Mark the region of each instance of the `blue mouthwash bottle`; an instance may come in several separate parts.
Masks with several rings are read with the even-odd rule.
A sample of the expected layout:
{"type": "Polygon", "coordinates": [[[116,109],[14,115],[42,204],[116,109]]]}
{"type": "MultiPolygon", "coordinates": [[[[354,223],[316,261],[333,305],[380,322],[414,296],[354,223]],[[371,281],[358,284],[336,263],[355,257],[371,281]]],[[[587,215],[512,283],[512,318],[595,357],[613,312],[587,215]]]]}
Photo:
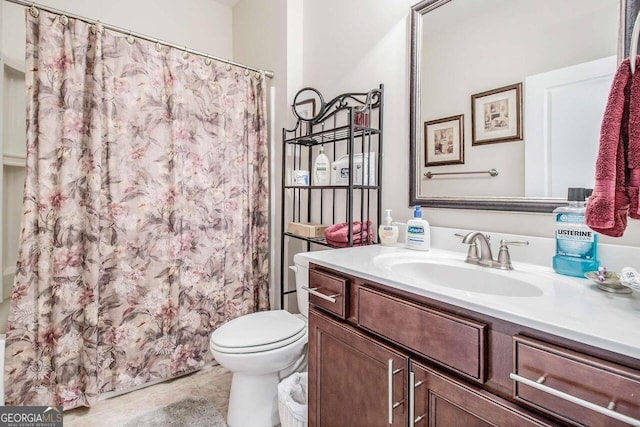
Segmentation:
{"type": "Polygon", "coordinates": [[[568,206],[560,207],[554,210],[556,225],[556,254],[553,258],[553,269],[558,273],[571,276],[584,277],[584,273],[597,270],[599,266],[597,259],[597,233],[586,226],[584,221],[585,211],[585,188],[568,188],[568,206]]]}

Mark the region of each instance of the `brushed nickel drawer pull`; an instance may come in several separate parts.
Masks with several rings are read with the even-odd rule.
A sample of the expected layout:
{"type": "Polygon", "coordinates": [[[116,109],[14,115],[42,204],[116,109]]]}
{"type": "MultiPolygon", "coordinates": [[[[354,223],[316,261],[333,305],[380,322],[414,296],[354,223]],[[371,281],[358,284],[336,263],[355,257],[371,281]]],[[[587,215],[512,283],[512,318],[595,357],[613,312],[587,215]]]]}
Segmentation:
{"type": "Polygon", "coordinates": [[[415,373],[410,371],[409,382],[409,427],[415,427],[416,422],[417,423],[426,417],[426,414],[420,415],[422,416],[415,417],[415,389],[426,381],[423,380],[416,383],[415,380],[415,373]]]}
{"type": "Polygon", "coordinates": [[[415,373],[410,371],[409,376],[409,427],[415,427],[415,386],[416,388],[415,381],[415,373]]]}
{"type": "Polygon", "coordinates": [[[393,410],[403,404],[405,400],[401,400],[397,402],[393,403],[393,376],[399,372],[403,371],[403,368],[395,369],[394,371],[393,364],[393,359],[388,359],[388,424],[393,425],[393,410]]]}
{"type": "Polygon", "coordinates": [[[302,289],[308,292],[313,295],[332,303],[336,304],[336,300],[335,298],[340,296],[340,294],[338,294],[326,295],[319,292],[318,291],[319,288],[310,288],[306,286],[301,286],[302,289]]]}
{"type": "Polygon", "coordinates": [[[388,359],[388,424],[391,425],[393,424],[393,408],[394,410],[393,403],[393,374],[394,370],[393,365],[393,359],[388,359]]]}
{"type": "MultiPolygon", "coordinates": [[[[520,382],[531,387],[559,398],[610,417],[637,427],[640,427],[640,420],[627,416],[608,408],[603,407],[582,399],[558,390],[521,376],[510,372],[510,378],[516,382],[520,382]]],[[[609,407],[610,405],[615,402],[610,402],[609,407]]]]}

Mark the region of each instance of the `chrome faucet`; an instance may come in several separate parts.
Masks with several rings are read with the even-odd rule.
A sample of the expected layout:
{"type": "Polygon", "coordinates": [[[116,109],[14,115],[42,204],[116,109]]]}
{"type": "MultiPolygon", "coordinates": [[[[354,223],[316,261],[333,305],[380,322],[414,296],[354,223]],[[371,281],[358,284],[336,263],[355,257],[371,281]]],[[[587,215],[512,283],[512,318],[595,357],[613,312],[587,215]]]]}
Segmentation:
{"type": "Polygon", "coordinates": [[[514,241],[500,240],[500,249],[498,258],[494,261],[490,245],[490,236],[484,234],[480,232],[471,232],[463,236],[457,233],[456,235],[463,238],[461,243],[469,244],[469,250],[465,262],[478,265],[506,270],[511,270],[513,269],[507,245],[528,245],[529,241],[514,241]]]}
{"type": "Polygon", "coordinates": [[[476,253],[476,258],[468,257],[466,261],[467,262],[473,263],[485,266],[491,267],[494,263],[490,245],[490,237],[480,232],[471,232],[463,237],[462,242],[466,244],[475,245],[478,250],[479,248],[479,254],[476,253]]]}

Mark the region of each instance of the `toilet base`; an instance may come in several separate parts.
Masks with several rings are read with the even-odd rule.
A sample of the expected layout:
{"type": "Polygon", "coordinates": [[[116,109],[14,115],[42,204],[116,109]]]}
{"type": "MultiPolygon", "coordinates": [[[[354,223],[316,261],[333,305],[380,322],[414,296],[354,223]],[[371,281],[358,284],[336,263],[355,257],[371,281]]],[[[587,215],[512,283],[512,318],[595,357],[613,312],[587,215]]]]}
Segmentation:
{"type": "Polygon", "coordinates": [[[278,372],[272,374],[255,376],[234,373],[232,379],[227,417],[227,422],[230,427],[244,427],[248,426],[257,427],[272,427],[278,425],[280,422],[278,411],[278,403],[277,388],[279,381],[278,372]]]}

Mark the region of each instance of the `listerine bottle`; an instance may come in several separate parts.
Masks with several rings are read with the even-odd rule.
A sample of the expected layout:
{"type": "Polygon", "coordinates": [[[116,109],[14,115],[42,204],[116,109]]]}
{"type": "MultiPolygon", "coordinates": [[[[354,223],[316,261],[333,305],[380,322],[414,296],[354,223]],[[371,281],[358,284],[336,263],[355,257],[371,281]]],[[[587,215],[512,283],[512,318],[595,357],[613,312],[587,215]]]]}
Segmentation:
{"type": "Polygon", "coordinates": [[[597,270],[599,266],[597,258],[597,233],[592,230],[585,225],[585,188],[568,188],[568,206],[559,207],[553,211],[556,223],[556,254],[553,258],[553,268],[557,273],[584,278],[584,273],[597,270]]]}

